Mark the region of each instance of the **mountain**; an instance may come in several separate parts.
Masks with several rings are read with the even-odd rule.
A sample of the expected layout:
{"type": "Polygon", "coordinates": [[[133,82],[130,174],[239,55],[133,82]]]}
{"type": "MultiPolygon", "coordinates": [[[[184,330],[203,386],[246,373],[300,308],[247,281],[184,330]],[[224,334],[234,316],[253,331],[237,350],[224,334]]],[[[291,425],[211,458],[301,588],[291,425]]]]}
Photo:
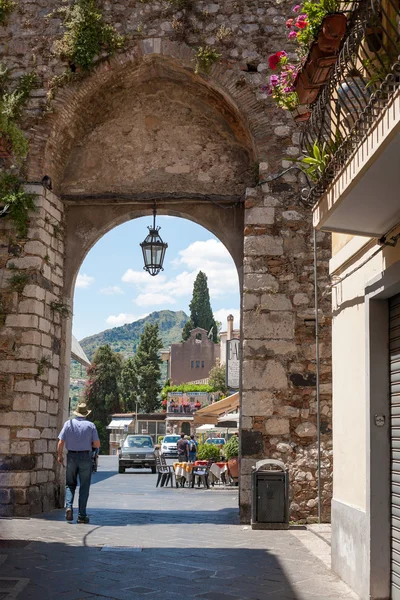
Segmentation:
{"type": "MultiPolygon", "coordinates": [[[[88,357],[90,361],[98,347],[107,344],[116,352],[121,352],[125,357],[134,356],[140,337],[144,330],[146,323],[158,323],[161,337],[164,347],[167,348],[173,343],[181,342],[183,328],[188,319],[184,311],[177,311],[163,310],[161,311],[156,311],[144,318],[132,323],[106,330],[97,334],[87,337],[79,342],[88,357]]],[[[71,361],[71,378],[77,378],[82,376],[80,365],[74,361],[71,361]]],[[[82,369],[83,377],[85,377],[85,369],[82,369]]]]}

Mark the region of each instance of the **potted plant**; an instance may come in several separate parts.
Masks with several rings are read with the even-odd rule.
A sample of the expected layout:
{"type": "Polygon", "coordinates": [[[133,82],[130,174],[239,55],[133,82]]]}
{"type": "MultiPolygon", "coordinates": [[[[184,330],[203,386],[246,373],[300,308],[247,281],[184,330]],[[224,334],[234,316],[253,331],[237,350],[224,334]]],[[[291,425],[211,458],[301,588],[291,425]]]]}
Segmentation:
{"type": "Polygon", "coordinates": [[[226,458],[228,462],[228,468],[230,476],[234,479],[238,479],[239,473],[239,463],[238,459],[239,451],[239,441],[238,436],[234,435],[229,440],[225,445],[224,449],[226,458]]]}
{"type": "Polygon", "coordinates": [[[277,52],[269,57],[269,65],[272,70],[278,70],[278,74],[271,76],[267,90],[280,107],[291,111],[295,121],[306,121],[310,115],[309,105],[315,101],[321,87],[329,77],[333,65],[336,61],[336,57],[341,41],[346,33],[347,17],[340,9],[341,5],[339,0],[305,0],[302,5],[298,4],[292,9],[296,16],[287,20],[286,26],[289,30],[288,39],[298,42],[296,51],[300,62],[296,65],[288,63],[287,54],[284,50],[277,52]]]}
{"type": "Polygon", "coordinates": [[[199,444],[197,452],[197,460],[205,460],[209,461],[216,462],[220,459],[220,451],[217,445],[210,444],[199,444]]]}

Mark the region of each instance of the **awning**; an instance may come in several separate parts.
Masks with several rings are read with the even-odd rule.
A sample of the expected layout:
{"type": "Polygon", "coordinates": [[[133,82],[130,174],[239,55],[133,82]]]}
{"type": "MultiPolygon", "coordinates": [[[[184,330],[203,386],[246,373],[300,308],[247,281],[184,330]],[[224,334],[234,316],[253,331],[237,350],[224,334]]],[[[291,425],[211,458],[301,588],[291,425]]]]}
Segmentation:
{"type": "Polygon", "coordinates": [[[72,334],[71,351],[71,357],[75,360],[79,362],[81,364],[86,367],[90,367],[91,365],[90,361],[89,360],[84,351],[80,345],[77,339],[72,334]]]}
{"type": "Polygon", "coordinates": [[[113,419],[110,423],[106,428],[107,429],[123,429],[126,427],[130,427],[128,426],[132,423],[133,419],[129,418],[125,419],[113,419]]]}
{"type": "Polygon", "coordinates": [[[239,391],[230,396],[196,411],[194,418],[194,425],[208,424],[212,423],[216,425],[220,416],[233,411],[239,407],[239,391]]]}
{"type": "Polygon", "coordinates": [[[238,425],[240,418],[240,412],[236,412],[238,413],[232,413],[226,414],[222,416],[218,417],[218,423],[231,422],[236,422],[238,425]]]}
{"type": "Polygon", "coordinates": [[[165,420],[168,421],[193,421],[193,415],[191,414],[186,416],[167,416],[165,420]]]}

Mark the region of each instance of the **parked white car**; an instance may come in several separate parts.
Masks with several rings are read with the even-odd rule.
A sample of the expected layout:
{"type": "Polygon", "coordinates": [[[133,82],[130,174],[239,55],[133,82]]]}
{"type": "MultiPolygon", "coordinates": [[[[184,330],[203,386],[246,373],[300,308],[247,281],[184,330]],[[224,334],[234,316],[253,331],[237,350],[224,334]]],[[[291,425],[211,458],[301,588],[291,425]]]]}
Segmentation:
{"type": "Polygon", "coordinates": [[[177,443],[180,438],[180,435],[166,435],[163,440],[161,446],[161,454],[167,458],[168,457],[174,458],[178,456],[177,447],[177,443]]]}

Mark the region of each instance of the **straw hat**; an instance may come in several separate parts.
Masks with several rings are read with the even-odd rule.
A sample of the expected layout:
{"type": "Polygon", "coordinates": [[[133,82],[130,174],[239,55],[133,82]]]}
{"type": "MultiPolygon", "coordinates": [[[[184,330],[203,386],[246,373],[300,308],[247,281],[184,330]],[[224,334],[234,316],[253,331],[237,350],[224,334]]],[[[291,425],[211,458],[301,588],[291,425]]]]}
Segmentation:
{"type": "Polygon", "coordinates": [[[91,410],[88,410],[86,403],[83,402],[83,403],[78,404],[74,411],[73,412],[74,415],[80,417],[87,417],[91,412],[91,410]]]}

